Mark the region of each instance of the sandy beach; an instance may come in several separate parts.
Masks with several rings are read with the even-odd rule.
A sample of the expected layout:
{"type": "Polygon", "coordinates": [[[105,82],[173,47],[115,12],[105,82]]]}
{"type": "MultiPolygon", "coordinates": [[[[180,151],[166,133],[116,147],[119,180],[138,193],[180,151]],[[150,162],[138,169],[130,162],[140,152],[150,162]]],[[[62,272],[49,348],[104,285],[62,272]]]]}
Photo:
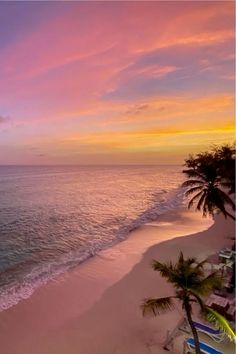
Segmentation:
{"type": "Polygon", "coordinates": [[[234,224],[230,220],[226,220],[221,216],[216,216],[214,224],[212,220],[202,218],[200,213],[180,209],[161,215],[157,221],[146,225],[130,233],[129,238],[110,249],[105,250],[69,272],[35,291],[31,297],[0,313],[0,341],[2,354],[128,354],[165,353],[162,347],[167,331],[175,327],[182,314],[180,309],[156,318],[143,318],[139,307],[143,298],[151,296],[166,296],[171,294],[172,289],[150,266],[151,260],[155,258],[161,261],[175,260],[181,249],[185,255],[194,256],[203,259],[224,247],[232,244],[231,238],[234,234],[234,224]]]}

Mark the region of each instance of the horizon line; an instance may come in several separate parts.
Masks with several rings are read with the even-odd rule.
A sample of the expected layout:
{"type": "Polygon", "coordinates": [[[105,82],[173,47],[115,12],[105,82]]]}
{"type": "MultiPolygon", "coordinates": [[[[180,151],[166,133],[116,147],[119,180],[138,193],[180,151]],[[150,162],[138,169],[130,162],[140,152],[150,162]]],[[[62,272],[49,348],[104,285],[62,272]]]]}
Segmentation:
{"type": "Polygon", "coordinates": [[[66,167],[64,166],[73,167],[77,167],[84,166],[88,167],[89,166],[171,166],[181,166],[181,164],[171,164],[173,163],[166,164],[162,163],[158,164],[134,164],[130,163],[132,164],[0,164],[0,167],[54,167],[55,166],[60,167],[58,166],[66,167]]]}

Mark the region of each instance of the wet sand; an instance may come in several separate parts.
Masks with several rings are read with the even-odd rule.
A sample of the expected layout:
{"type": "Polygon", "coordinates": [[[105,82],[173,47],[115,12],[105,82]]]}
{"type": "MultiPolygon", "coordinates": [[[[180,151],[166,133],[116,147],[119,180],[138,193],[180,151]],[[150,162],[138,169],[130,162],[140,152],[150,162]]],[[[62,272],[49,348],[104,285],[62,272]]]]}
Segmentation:
{"type": "Polygon", "coordinates": [[[172,288],[159,275],[151,269],[150,264],[153,258],[163,261],[175,260],[180,250],[189,256],[195,256],[202,259],[214,253],[224,246],[230,246],[232,242],[231,238],[234,234],[234,223],[229,220],[225,221],[222,216],[217,216],[214,223],[210,220],[201,218],[201,214],[180,209],[161,215],[156,222],[151,223],[131,232],[128,239],[90,259],[69,272],[35,291],[31,297],[20,302],[11,308],[0,313],[0,341],[2,354],[140,354],[150,353],[153,346],[158,349],[158,353],[166,353],[162,348],[162,344],[165,338],[167,330],[173,328],[182,315],[181,308],[157,318],[143,318],[140,309],[140,304],[143,298],[151,296],[166,296],[172,294],[172,288]]]}

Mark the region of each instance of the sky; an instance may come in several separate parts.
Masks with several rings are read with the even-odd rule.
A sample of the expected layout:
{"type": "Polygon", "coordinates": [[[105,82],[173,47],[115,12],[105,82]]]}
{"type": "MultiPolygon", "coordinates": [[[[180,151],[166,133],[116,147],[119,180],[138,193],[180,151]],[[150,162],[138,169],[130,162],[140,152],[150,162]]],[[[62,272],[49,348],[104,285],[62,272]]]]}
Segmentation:
{"type": "Polygon", "coordinates": [[[234,2],[216,1],[95,2],[0,2],[0,164],[181,164],[188,154],[203,151],[212,145],[232,142],[234,138],[234,65],[235,61],[234,2]]]}

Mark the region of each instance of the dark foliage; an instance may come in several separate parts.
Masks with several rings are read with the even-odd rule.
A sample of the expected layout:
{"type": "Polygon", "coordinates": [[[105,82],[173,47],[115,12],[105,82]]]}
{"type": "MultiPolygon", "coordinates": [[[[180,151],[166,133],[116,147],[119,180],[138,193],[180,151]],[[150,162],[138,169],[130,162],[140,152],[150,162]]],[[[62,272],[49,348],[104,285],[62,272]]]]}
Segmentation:
{"type": "Polygon", "coordinates": [[[209,152],[200,153],[195,156],[190,155],[188,159],[186,159],[184,164],[187,168],[182,171],[189,178],[183,183],[183,187],[187,187],[186,196],[193,194],[195,194],[189,202],[189,208],[196,204],[196,210],[202,210],[203,216],[210,215],[214,215],[215,212],[221,212],[225,217],[229,217],[235,220],[235,216],[228,212],[228,206],[233,212],[235,209],[235,204],[230,195],[235,194],[235,146],[225,145],[219,147],[215,147],[209,152]]]}

